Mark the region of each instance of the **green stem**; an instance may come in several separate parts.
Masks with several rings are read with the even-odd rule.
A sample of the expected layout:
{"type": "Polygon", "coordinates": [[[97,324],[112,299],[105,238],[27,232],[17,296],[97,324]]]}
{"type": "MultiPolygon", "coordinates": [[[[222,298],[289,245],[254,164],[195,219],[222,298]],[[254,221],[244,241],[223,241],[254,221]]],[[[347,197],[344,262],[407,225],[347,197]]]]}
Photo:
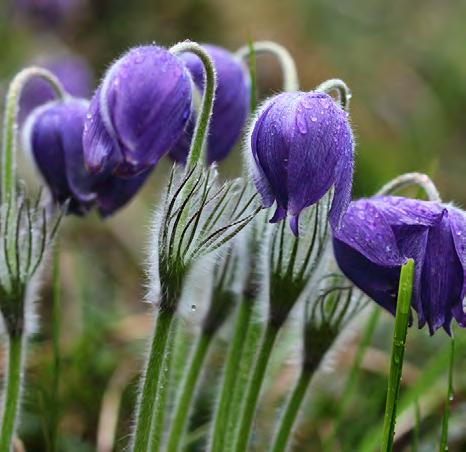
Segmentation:
{"type": "MultiPolygon", "coordinates": [[[[293,92],[299,90],[299,83],[296,65],[289,51],[284,47],[272,41],[258,41],[252,43],[253,49],[255,53],[270,53],[276,57],[282,68],[283,82],[283,91],[293,92]]],[[[236,54],[239,58],[244,59],[251,55],[251,45],[246,45],[238,50],[236,54]]]]}
{"type": "Polygon", "coordinates": [[[58,427],[60,411],[59,389],[60,381],[61,362],[60,353],[60,340],[61,330],[60,325],[61,312],[60,289],[60,249],[58,239],[54,248],[53,266],[53,297],[52,320],[52,337],[53,359],[52,408],[52,416],[50,430],[50,447],[52,452],[58,450],[58,443],[59,439],[58,432],[58,427]]]}
{"type": "Polygon", "coordinates": [[[386,184],[377,192],[376,196],[380,196],[392,194],[410,186],[416,185],[423,189],[429,201],[441,202],[440,194],[432,180],[425,174],[414,172],[412,173],[406,173],[399,176],[390,181],[386,184]]]}
{"type": "Polygon", "coordinates": [[[144,452],[149,450],[149,442],[152,423],[152,418],[157,395],[157,391],[164,358],[164,354],[172,322],[174,318],[174,312],[170,310],[160,310],[155,325],[155,331],[152,338],[151,346],[144,373],[143,378],[142,390],[140,394],[136,417],[136,423],[132,450],[136,452],[144,452]]]}
{"type": "Polygon", "coordinates": [[[237,452],[243,452],[247,450],[253,422],[259,397],[267,366],[279,329],[274,326],[269,324],[266,329],[264,335],[257,359],[252,376],[247,389],[245,402],[242,408],[242,414],[240,418],[240,424],[234,444],[234,450],[237,452]]]}
{"type": "Polygon", "coordinates": [[[207,352],[213,336],[209,334],[201,334],[196,345],[187,369],[187,372],[184,378],[178,398],[175,405],[175,411],[168,438],[167,447],[167,452],[176,452],[181,446],[186,425],[190,412],[190,407],[198,380],[207,354],[207,352]]]}
{"type": "MultiPolygon", "coordinates": [[[[45,69],[37,67],[31,67],[22,70],[13,79],[9,86],[6,97],[4,116],[3,143],[1,162],[1,195],[0,204],[5,206],[8,201],[14,202],[15,198],[16,182],[15,183],[16,163],[15,155],[16,147],[17,121],[18,105],[22,90],[28,81],[34,77],[38,77],[47,80],[59,98],[64,98],[66,95],[58,79],[51,73],[45,69]]],[[[12,212],[16,211],[13,208],[12,212]]]]}
{"type": "Polygon", "coordinates": [[[170,53],[177,54],[187,52],[191,52],[198,56],[204,66],[205,72],[205,81],[201,107],[195,129],[186,167],[186,171],[190,170],[200,161],[205,161],[204,150],[210,119],[212,113],[216,89],[217,85],[215,67],[208,53],[197,43],[188,41],[184,41],[175,45],[170,48],[170,53]]]}
{"type": "Polygon", "coordinates": [[[3,400],[3,404],[0,419],[0,452],[10,452],[12,449],[12,445],[18,414],[20,401],[22,380],[22,371],[23,357],[24,339],[22,335],[15,335],[8,338],[8,353],[6,357],[6,377],[4,385],[3,400]]]}
{"type": "Polygon", "coordinates": [[[224,449],[223,445],[228,423],[228,415],[232,399],[235,381],[238,371],[238,366],[241,362],[242,354],[244,343],[244,334],[248,327],[252,314],[252,301],[244,297],[238,305],[235,323],[233,331],[233,335],[225,364],[225,367],[219,400],[215,413],[213,424],[211,448],[212,452],[220,452],[224,449]]]}
{"type": "Polygon", "coordinates": [[[413,285],[414,263],[414,259],[408,259],[401,269],[396,309],[396,313],[389,374],[387,394],[382,441],[380,451],[385,452],[392,451],[393,445],[393,441],[401,380],[404,355],[406,344],[407,331],[409,320],[413,285]]]}
{"type": "Polygon", "coordinates": [[[249,56],[249,62],[248,66],[251,86],[250,89],[250,114],[254,116],[257,106],[257,87],[256,64],[256,54],[254,46],[254,43],[250,41],[248,44],[249,56]]]}
{"type": "Polygon", "coordinates": [[[341,397],[331,434],[329,436],[324,445],[324,450],[334,450],[335,446],[335,441],[344,413],[352,395],[358,374],[366,351],[372,338],[379,319],[381,311],[380,307],[376,305],[372,308],[372,312],[370,313],[355,355],[350,372],[341,397]]]}
{"type": "Polygon", "coordinates": [[[419,450],[420,434],[420,420],[421,422],[420,408],[419,399],[416,397],[414,404],[415,416],[415,423],[413,431],[412,452],[416,452],[419,450]]]}
{"type": "Polygon", "coordinates": [[[328,93],[333,91],[337,91],[342,109],[349,112],[349,106],[350,100],[352,96],[351,91],[344,81],[337,79],[330,79],[320,84],[315,90],[316,91],[328,93]]]}
{"type": "Polygon", "coordinates": [[[173,349],[175,341],[178,323],[177,319],[175,318],[171,325],[168,339],[165,347],[162,368],[159,379],[154,407],[152,416],[151,439],[149,451],[158,451],[161,447],[165,425],[165,418],[167,399],[169,392],[172,370],[173,349]]]}
{"type": "Polygon", "coordinates": [[[285,450],[300,408],[305,397],[306,391],[312,378],[313,372],[303,370],[300,375],[289,399],[282,417],[281,418],[277,432],[273,443],[272,452],[281,452],[285,450]]]}
{"type": "Polygon", "coordinates": [[[454,395],[453,386],[453,371],[454,367],[455,345],[454,337],[452,335],[451,340],[450,355],[449,364],[448,383],[447,396],[445,402],[444,414],[443,416],[441,437],[439,451],[442,452],[448,450],[448,433],[449,419],[451,408],[451,403],[453,399],[454,395]]]}

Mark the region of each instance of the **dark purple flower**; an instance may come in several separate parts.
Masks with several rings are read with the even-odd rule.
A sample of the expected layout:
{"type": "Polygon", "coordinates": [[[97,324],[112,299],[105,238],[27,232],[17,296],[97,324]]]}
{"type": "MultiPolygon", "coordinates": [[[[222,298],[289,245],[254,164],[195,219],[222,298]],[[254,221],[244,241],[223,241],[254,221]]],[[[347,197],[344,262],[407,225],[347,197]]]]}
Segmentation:
{"type": "Polygon", "coordinates": [[[277,95],[264,104],[253,126],[250,139],[252,155],[252,176],[266,208],[276,202],[276,210],[270,222],[277,222],[289,215],[291,230],[298,236],[298,223],[300,212],[307,207],[317,202],[334,186],[334,196],[329,218],[333,226],[337,227],[344,212],[350,202],[353,170],[354,146],[352,133],[346,112],[327,94],[320,92],[288,92],[277,95]]]}
{"type": "MultiPolygon", "coordinates": [[[[67,92],[74,97],[85,98],[91,96],[93,86],[91,71],[85,60],[77,56],[63,56],[44,63],[40,65],[47,69],[58,78],[67,92]]],[[[26,84],[21,96],[19,111],[20,118],[19,119],[21,124],[33,109],[47,102],[52,100],[56,97],[52,88],[45,80],[38,78],[34,78],[26,84]]]]}
{"type": "MultiPolygon", "coordinates": [[[[211,45],[202,45],[212,59],[217,73],[217,86],[207,144],[207,160],[208,164],[224,159],[233,147],[239,138],[246,121],[249,109],[250,86],[249,75],[243,63],[230,52],[223,48],[211,45]]],[[[170,152],[170,156],[176,161],[186,163],[194,130],[196,115],[193,113],[183,135],[176,145],[170,152]]],[[[195,55],[191,53],[184,53],[179,56],[183,61],[188,69],[197,88],[202,92],[204,88],[204,70],[201,60],[195,55]]]]}
{"type": "Polygon", "coordinates": [[[24,131],[25,146],[32,156],[40,173],[49,187],[55,202],[62,203],[69,200],[69,212],[80,215],[84,214],[96,204],[102,216],[109,215],[127,203],[143,184],[150,170],[131,179],[120,179],[109,173],[96,175],[89,174],[85,167],[83,155],[82,138],[84,123],[89,106],[89,102],[83,99],[69,98],[64,101],[52,101],[36,109],[27,120],[24,131]]]}
{"type": "Polygon", "coordinates": [[[181,61],[165,49],[153,45],[134,48],[113,64],[107,72],[103,81],[93,97],[86,120],[83,140],[86,165],[94,173],[112,171],[117,175],[126,177],[134,175],[154,166],[162,156],[168,152],[181,136],[191,111],[191,87],[189,74],[181,61]]]}
{"type": "Polygon", "coordinates": [[[420,329],[427,322],[431,335],[441,326],[450,334],[452,317],[462,327],[466,327],[466,316],[463,306],[463,300],[466,294],[466,216],[464,212],[450,205],[391,196],[357,200],[351,203],[338,231],[334,231],[334,252],[340,268],[351,281],[375,301],[394,315],[396,310],[397,291],[401,266],[411,257],[415,262],[415,269],[412,305],[417,313],[420,329]]]}

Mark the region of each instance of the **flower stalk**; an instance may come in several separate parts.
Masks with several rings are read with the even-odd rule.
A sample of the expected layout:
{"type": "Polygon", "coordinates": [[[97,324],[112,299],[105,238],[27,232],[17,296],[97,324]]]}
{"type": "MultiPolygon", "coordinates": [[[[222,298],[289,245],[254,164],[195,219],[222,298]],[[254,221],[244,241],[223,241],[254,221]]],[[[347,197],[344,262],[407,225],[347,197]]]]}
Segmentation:
{"type": "Polygon", "coordinates": [[[454,395],[453,384],[453,375],[455,355],[455,341],[453,335],[450,340],[450,353],[449,360],[448,381],[447,394],[445,402],[444,415],[443,413],[441,436],[439,450],[441,452],[448,451],[448,440],[449,420],[451,408],[451,404],[453,400],[454,395]]]}
{"type": "Polygon", "coordinates": [[[395,322],[390,365],[384,423],[382,440],[380,448],[381,452],[387,452],[392,451],[398,401],[401,382],[403,363],[410,312],[413,286],[414,268],[415,263],[413,259],[408,259],[401,269],[397,301],[395,322]]]}

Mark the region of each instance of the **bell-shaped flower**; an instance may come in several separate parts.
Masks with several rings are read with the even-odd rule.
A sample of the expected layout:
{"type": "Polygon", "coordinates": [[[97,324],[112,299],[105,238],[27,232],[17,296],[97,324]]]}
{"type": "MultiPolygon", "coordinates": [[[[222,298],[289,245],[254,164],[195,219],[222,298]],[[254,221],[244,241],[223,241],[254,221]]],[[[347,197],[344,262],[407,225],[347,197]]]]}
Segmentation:
{"type": "Polygon", "coordinates": [[[289,215],[291,229],[297,236],[299,216],[303,209],[318,202],[333,186],[334,196],[329,217],[333,227],[338,227],[342,216],[350,202],[354,161],[354,141],[347,114],[329,95],[322,92],[286,92],[278,95],[267,101],[260,110],[250,133],[251,172],[257,189],[261,196],[265,207],[269,207],[276,202],[276,210],[270,222],[277,222],[289,215]]]}
{"type": "Polygon", "coordinates": [[[111,171],[120,176],[132,176],[154,166],[169,151],[182,135],[191,111],[191,84],[188,72],[181,60],[164,49],[153,45],[149,45],[131,49],[111,66],[93,97],[86,120],[83,139],[85,163],[92,173],[104,173],[111,171]]]}
{"type": "MultiPolygon", "coordinates": [[[[210,131],[207,141],[207,160],[208,164],[224,159],[232,149],[238,140],[246,122],[249,109],[250,87],[250,81],[247,69],[242,61],[230,52],[220,47],[211,45],[202,45],[212,59],[217,73],[217,85],[211,121],[210,131]]],[[[196,114],[193,112],[183,135],[175,146],[170,152],[170,156],[176,161],[185,163],[188,155],[196,121],[196,114]]],[[[184,53],[179,56],[188,69],[195,84],[199,91],[204,92],[204,68],[200,59],[192,53],[184,53]]]]}
{"type": "Polygon", "coordinates": [[[352,282],[385,309],[394,314],[396,310],[397,292],[401,267],[408,258],[414,258],[415,266],[412,305],[417,314],[420,328],[427,322],[431,335],[441,326],[450,334],[452,318],[456,320],[461,327],[466,327],[466,316],[463,306],[463,302],[466,292],[466,216],[464,212],[450,205],[392,196],[382,196],[369,199],[361,199],[351,203],[338,231],[334,231],[333,243],[335,256],[341,269],[352,282]]]}
{"type": "Polygon", "coordinates": [[[108,172],[97,175],[93,175],[88,172],[84,164],[82,138],[84,123],[90,102],[84,99],[68,98],[63,101],[53,101],[37,109],[31,114],[26,123],[23,136],[25,147],[33,158],[38,169],[49,188],[55,201],[60,204],[68,201],[70,213],[83,214],[96,205],[103,216],[111,214],[129,201],[142,185],[148,175],[148,171],[130,179],[120,179],[108,172]]]}

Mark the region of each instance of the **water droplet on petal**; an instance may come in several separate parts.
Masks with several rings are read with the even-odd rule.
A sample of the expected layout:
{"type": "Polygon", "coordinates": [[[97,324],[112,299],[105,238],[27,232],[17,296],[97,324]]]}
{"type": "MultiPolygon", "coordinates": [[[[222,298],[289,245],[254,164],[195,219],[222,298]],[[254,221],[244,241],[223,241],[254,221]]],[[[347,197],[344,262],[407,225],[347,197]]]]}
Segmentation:
{"type": "Polygon", "coordinates": [[[192,306],[191,304],[191,309],[192,311],[196,311],[197,307],[194,303],[192,306]]]}

